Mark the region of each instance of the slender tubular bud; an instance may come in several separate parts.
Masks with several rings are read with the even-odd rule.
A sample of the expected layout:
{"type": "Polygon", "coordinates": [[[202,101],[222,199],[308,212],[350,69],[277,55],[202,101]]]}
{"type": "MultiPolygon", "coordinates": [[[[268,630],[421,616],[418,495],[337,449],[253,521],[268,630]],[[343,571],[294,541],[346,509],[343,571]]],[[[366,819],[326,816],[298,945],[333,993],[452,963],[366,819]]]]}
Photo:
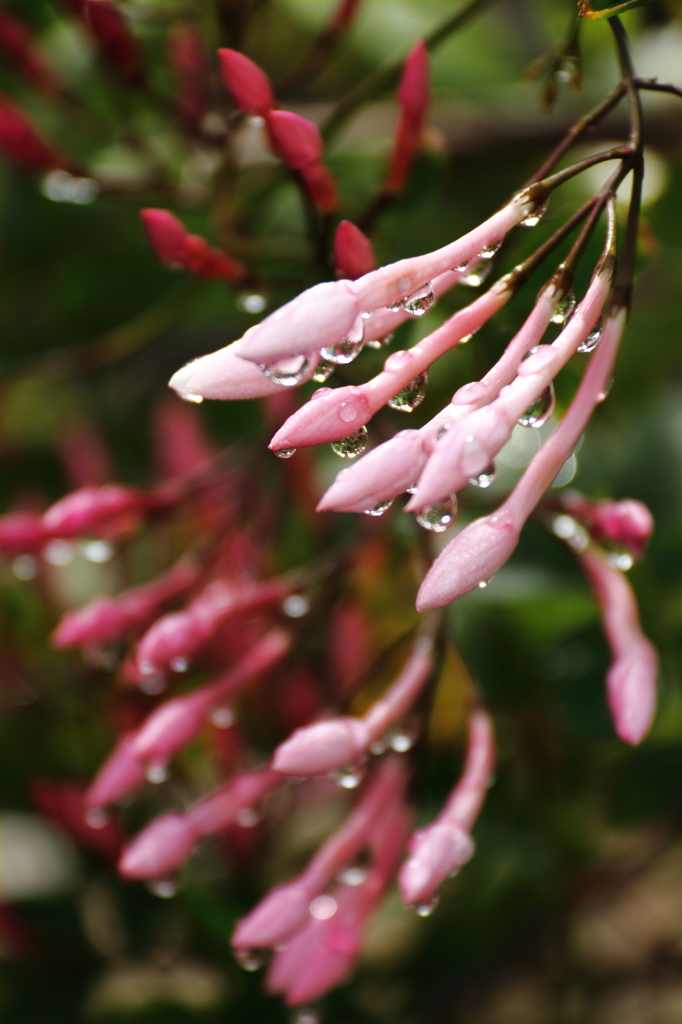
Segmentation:
{"type": "Polygon", "coordinates": [[[139,492],[117,484],[107,484],[100,487],[84,487],[67,495],[51,506],[43,515],[42,520],[45,530],[53,536],[65,538],[72,537],[116,527],[119,521],[127,521],[132,516],[144,511],[146,504],[144,496],[139,492]]]}
{"type": "Polygon", "coordinates": [[[574,492],[564,496],[562,503],[568,512],[582,522],[596,541],[604,546],[622,548],[631,554],[634,560],[640,560],[655,526],[650,510],[643,503],[632,499],[617,501],[607,500],[595,503],[574,492]]]}
{"type": "Polygon", "coordinates": [[[179,114],[190,127],[197,126],[208,108],[209,92],[208,88],[210,71],[201,33],[196,25],[189,21],[179,21],[172,27],[168,40],[168,58],[176,80],[176,102],[179,114]]]}
{"type": "Polygon", "coordinates": [[[225,48],[218,50],[223,81],[232,95],[236,105],[244,111],[265,117],[275,106],[275,100],[268,77],[257,64],[241,53],[232,49],[225,48]]]}
{"type": "Polygon", "coordinates": [[[268,124],[273,137],[285,162],[294,169],[300,170],[310,164],[321,160],[323,149],[323,142],[317,126],[310,120],[291,111],[275,110],[268,115],[268,124]]]}
{"type": "Polygon", "coordinates": [[[41,516],[31,512],[15,512],[6,514],[0,517],[0,551],[6,555],[36,552],[40,550],[49,538],[49,534],[45,529],[41,516]]]}
{"type": "Polygon", "coordinates": [[[174,268],[182,267],[197,276],[209,279],[239,280],[244,274],[244,269],[239,262],[227,254],[208,244],[203,238],[188,233],[180,220],[168,210],[152,208],[141,210],[141,215],[149,243],[161,261],[174,268]]]}
{"type": "Polygon", "coordinates": [[[218,833],[237,820],[240,811],[254,806],[271,791],[281,785],[283,780],[280,774],[267,767],[238,775],[225,786],[199,801],[187,810],[186,816],[198,837],[204,837],[218,833]]]}
{"type": "Polygon", "coordinates": [[[146,776],[143,767],[132,751],[136,733],[132,731],[123,735],[110,755],[101,767],[85,794],[84,800],[86,807],[95,808],[103,807],[124,797],[144,784],[146,776]]]}
{"type": "Polygon", "coordinates": [[[401,111],[397,127],[394,148],[384,187],[387,193],[395,193],[401,189],[407,178],[421,141],[423,123],[430,100],[429,81],[429,63],[428,52],[424,41],[420,40],[409,53],[404,66],[398,94],[401,111]]]}
{"type": "Polygon", "coordinates": [[[346,278],[354,280],[373,270],[376,265],[373,249],[370,239],[350,221],[342,220],[337,229],[334,237],[333,252],[335,273],[338,278],[346,278]]]}
{"type": "Polygon", "coordinates": [[[639,744],[649,731],[655,714],[657,693],[657,656],[653,647],[641,630],[635,596],[627,579],[620,571],[610,566],[604,557],[590,546],[579,557],[601,608],[604,627],[614,659],[607,673],[607,687],[608,701],[617,734],[626,742],[632,745],[639,744]]]}
{"type": "Polygon", "coordinates": [[[118,867],[122,876],[131,879],[163,879],[175,873],[189,857],[195,842],[195,837],[190,824],[184,816],[170,812],[156,819],[149,825],[126,847],[120,859],[118,867]]]}

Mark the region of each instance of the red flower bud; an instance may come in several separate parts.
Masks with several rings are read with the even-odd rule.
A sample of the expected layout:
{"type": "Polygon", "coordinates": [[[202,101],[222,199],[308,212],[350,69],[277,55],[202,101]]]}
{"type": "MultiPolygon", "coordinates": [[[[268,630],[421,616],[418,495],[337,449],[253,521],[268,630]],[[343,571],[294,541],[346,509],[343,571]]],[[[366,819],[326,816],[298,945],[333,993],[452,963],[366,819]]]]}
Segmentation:
{"type": "Polygon", "coordinates": [[[45,543],[47,536],[41,517],[35,513],[27,512],[8,513],[0,518],[0,549],[4,554],[11,555],[39,551],[45,543]]]}
{"type": "Polygon", "coordinates": [[[192,125],[200,121],[208,106],[208,64],[201,34],[195,25],[188,22],[178,22],[171,30],[168,41],[168,58],[175,75],[178,87],[177,102],[180,115],[192,125]]]}
{"type": "Polygon", "coordinates": [[[87,0],[82,9],[87,23],[93,36],[97,41],[108,62],[127,80],[132,84],[140,85],[144,78],[137,44],[119,8],[108,0],[87,0]]]}
{"type": "Polygon", "coordinates": [[[244,111],[266,116],[275,105],[275,98],[267,76],[258,65],[243,54],[235,50],[225,48],[218,50],[223,81],[231,93],[236,104],[244,111]]]}
{"type": "Polygon", "coordinates": [[[418,41],[407,56],[398,90],[398,99],[402,109],[413,117],[422,118],[426,112],[430,101],[429,78],[429,55],[423,39],[418,41]]]}
{"type": "Polygon", "coordinates": [[[336,277],[354,280],[375,269],[376,264],[371,242],[363,232],[350,221],[344,220],[338,226],[334,239],[333,250],[336,277]]]}
{"type": "Polygon", "coordinates": [[[10,163],[26,169],[47,171],[59,167],[64,167],[66,163],[38,132],[20,109],[4,97],[0,97],[0,155],[10,163]]]}
{"type": "Polygon", "coordinates": [[[294,169],[301,170],[309,164],[320,161],[323,150],[323,143],[319,130],[315,124],[302,116],[291,111],[276,110],[269,112],[268,119],[269,128],[285,162],[294,169]]]}
{"type": "Polygon", "coordinates": [[[244,269],[239,262],[216,248],[212,247],[200,236],[189,234],[180,220],[167,210],[149,208],[141,211],[141,215],[148,239],[157,256],[168,265],[177,267],[181,266],[197,276],[211,279],[238,280],[244,276],[244,269]]]}
{"type": "Polygon", "coordinates": [[[141,211],[141,216],[150,245],[161,261],[171,265],[179,265],[180,257],[187,232],[181,222],[168,210],[153,208],[148,208],[141,211]]]}
{"type": "Polygon", "coordinates": [[[124,520],[127,526],[131,516],[143,510],[145,501],[138,492],[117,484],[109,484],[101,487],[84,487],[67,495],[49,508],[42,517],[43,526],[51,535],[59,537],[69,537],[76,536],[118,526],[118,521],[124,520]]]}
{"type": "Polygon", "coordinates": [[[329,170],[320,160],[309,164],[302,168],[300,172],[304,180],[310,199],[321,209],[326,212],[333,212],[339,206],[339,199],[334,180],[329,170]]]}
{"type": "Polygon", "coordinates": [[[52,92],[60,90],[60,84],[50,69],[46,66],[33,46],[31,35],[25,26],[4,8],[0,8],[0,53],[13,63],[22,74],[44,90],[52,92]]]}

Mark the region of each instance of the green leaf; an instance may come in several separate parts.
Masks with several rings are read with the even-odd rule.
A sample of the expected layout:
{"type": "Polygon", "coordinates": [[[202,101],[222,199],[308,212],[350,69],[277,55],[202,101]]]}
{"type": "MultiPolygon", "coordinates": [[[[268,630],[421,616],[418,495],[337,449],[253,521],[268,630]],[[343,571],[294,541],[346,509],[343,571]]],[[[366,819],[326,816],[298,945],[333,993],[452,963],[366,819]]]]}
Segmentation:
{"type": "Polygon", "coordinates": [[[622,13],[633,8],[652,2],[652,0],[624,0],[624,2],[609,5],[609,0],[578,0],[578,12],[580,17],[586,17],[593,20],[599,20],[608,18],[622,13]]]}

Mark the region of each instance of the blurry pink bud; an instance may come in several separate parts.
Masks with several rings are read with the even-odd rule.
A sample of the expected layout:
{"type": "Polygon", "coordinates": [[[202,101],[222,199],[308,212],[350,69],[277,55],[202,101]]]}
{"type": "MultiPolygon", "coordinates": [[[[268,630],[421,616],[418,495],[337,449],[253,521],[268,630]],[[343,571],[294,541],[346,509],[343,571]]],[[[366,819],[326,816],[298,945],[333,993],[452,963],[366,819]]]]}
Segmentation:
{"type": "Polygon", "coordinates": [[[406,58],[400,83],[398,89],[398,99],[402,109],[413,117],[422,118],[427,110],[430,100],[429,77],[429,57],[425,42],[422,38],[415,45],[406,58]]]}
{"type": "Polygon", "coordinates": [[[103,596],[95,598],[82,608],[76,611],[65,613],[52,635],[51,640],[56,648],[66,648],[83,645],[94,646],[125,633],[125,621],[118,608],[115,599],[103,596]]]}
{"type": "Polygon", "coordinates": [[[197,124],[207,109],[208,101],[208,82],[209,68],[201,34],[198,28],[190,22],[180,21],[172,28],[168,40],[168,57],[177,81],[177,101],[180,114],[191,125],[197,124]]]}
{"type": "Polygon", "coordinates": [[[107,859],[116,862],[120,853],[122,842],[121,830],[116,816],[102,813],[88,814],[84,796],[84,789],[81,785],[61,780],[39,779],[30,785],[31,798],[41,811],[58,824],[61,829],[76,839],[78,843],[93,850],[107,859]]]}
{"type": "Polygon", "coordinates": [[[164,209],[148,208],[140,212],[150,245],[161,261],[171,265],[178,265],[180,258],[185,238],[187,233],[180,220],[169,211],[164,209]]]}
{"type": "Polygon", "coordinates": [[[324,774],[343,765],[350,764],[364,751],[369,744],[367,730],[362,720],[351,717],[340,717],[327,721],[319,722],[307,727],[295,730],[291,737],[278,747],[273,758],[273,767],[275,771],[294,776],[307,776],[324,774]]]}
{"type": "Polygon", "coordinates": [[[30,512],[17,512],[6,514],[0,517],[0,552],[11,555],[39,551],[46,541],[47,537],[41,516],[30,512]]]}
{"type": "Polygon", "coordinates": [[[163,763],[185,746],[198,734],[205,723],[207,713],[215,699],[213,688],[208,687],[172,699],[161,704],[147,719],[138,730],[133,746],[133,755],[141,761],[153,763],[163,763]]]}
{"type": "Polygon", "coordinates": [[[5,8],[0,8],[0,53],[15,65],[21,73],[39,87],[50,92],[60,91],[60,84],[51,70],[47,67],[34,47],[31,35],[26,27],[5,8]]]}
{"type": "Polygon", "coordinates": [[[600,542],[609,542],[627,549],[635,559],[640,559],[653,531],[654,521],[649,509],[641,502],[631,499],[626,499],[617,502],[609,501],[598,502],[593,508],[591,522],[589,526],[591,534],[600,542]]]}
{"type": "Polygon", "coordinates": [[[218,49],[223,80],[238,107],[247,112],[254,113],[264,117],[276,105],[269,79],[259,66],[243,54],[232,49],[218,49]]]}
{"type": "Polygon", "coordinates": [[[323,142],[318,128],[313,122],[302,116],[291,111],[273,110],[267,115],[269,128],[285,162],[292,168],[300,170],[307,165],[321,160],[323,149],[323,142]]]}
{"type": "Polygon", "coordinates": [[[244,273],[242,265],[227,254],[210,245],[201,237],[186,233],[178,262],[190,272],[197,276],[209,279],[221,279],[232,281],[240,279],[244,273]]]}
{"type": "Polygon", "coordinates": [[[87,807],[98,808],[118,800],[142,785],[146,779],[144,769],[132,752],[136,733],[132,731],[123,735],[114,749],[100,769],[85,794],[84,800],[87,807]]]}
{"type": "Polygon", "coordinates": [[[339,198],[334,179],[329,170],[320,159],[305,165],[300,171],[305,183],[308,194],[312,202],[325,212],[333,212],[339,206],[339,198]]]}
{"type": "Polygon", "coordinates": [[[119,862],[119,873],[125,877],[132,879],[161,879],[173,874],[185,863],[191,853],[195,840],[190,823],[182,815],[170,812],[152,821],[125,849],[119,862]]]}
{"type": "Polygon", "coordinates": [[[368,237],[350,221],[342,220],[337,229],[334,237],[333,252],[335,272],[338,278],[347,278],[354,280],[375,269],[376,265],[372,244],[368,237]]]}
{"type": "Polygon", "coordinates": [[[320,998],[339,984],[350,974],[362,945],[364,920],[331,920],[324,930],[320,941],[314,943],[304,968],[295,975],[285,995],[286,1005],[293,1006],[306,1004],[320,998]]]}
{"type": "Polygon", "coordinates": [[[275,887],[248,916],[239,922],[231,941],[234,948],[265,948],[273,946],[296,931],[301,925],[306,923],[312,895],[309,889],[298,881],[275,887]]]}
{"type": "Polygon", "coordinates": [[[42,519],[45,529],[55,536],[64,537],[71,537],[100,530],[111,525],[116,525],[116,520],[128,517],[143,510],[144,504],[142,496],[132,489],[116,484],[108,484],[101,487],[84,487],[67,495],[51,506],[43,515],[42,519]]]}
{"type": "Polygon", "coordinates": [[[108,0],[86,0],[83,9],[85,20],[105,57],[115,70],[132,85],[139,85],[145,80],[140,61],[140,56],[137,44],[120,9],[108,0]]]}
{"type": "Polygon", "coordinates": [[[100,486],[113,477],[113,468],[106,444],[95,423],[83,418],[66,428],[57,440],[57,450],[71,484],[75,488],[91,485],[100,486]]]}
{"type": "Polygon", "coordinates": [[[417,430],[404,430],[370,452],[353,465],[339,472],[334,482],[319,501],[317,512],[332,510],[351,512],[362,512],[372,508],[384,501],[391,500],[415,484],[427,459],[421,432],[417,430]]]}
{"type": "Polygon", "coordinates": [[[520,528],[509,511],[502,508],[491,515],[475,520],[458,533],[439,555],[432,565],[420,588],[417,598],[417,610],[422,611],[442,607],[488,581],[510,557],[518,542],[520,528]]]}
{"type": "Polygon", "coordinates": [[[408,905],[422,902],[428,900],[443,881],[456,871],[474,855],[474,844],[469,834],[458,825],[447,821],[442,821],[434,824],[414,835],[410,845],[411,855],[401,869],[399,877],[400,889],[404,900],[408,905]]]}
{"type": "Polygon", "coordinates": [[[0,96],[0,156],[9,163],[28,170],[48,171],[58,167],[65,167],[67,163],[38,132],[19,108],[4,96],[0,96]]]}
{"type": "Polygon", "coordinates": [[[268,768],[242,773],[220,789],[199,801],[187,810],[186,817],[197,837],[202,838],[222,831],[236,820],[241,810],[253,807],[268,793],[281,785],[283,781],[280,774],[268,768]]]}
{"type": "Polygon", "coordinates": [[[187,477],[205,468],[215,456],[215,450],[206,434],[199,410],[190,404],[178,402],[169,395],[157,404],[154,414],[154,449],[155,461],[159,474],[163,478],[187,477]]]}

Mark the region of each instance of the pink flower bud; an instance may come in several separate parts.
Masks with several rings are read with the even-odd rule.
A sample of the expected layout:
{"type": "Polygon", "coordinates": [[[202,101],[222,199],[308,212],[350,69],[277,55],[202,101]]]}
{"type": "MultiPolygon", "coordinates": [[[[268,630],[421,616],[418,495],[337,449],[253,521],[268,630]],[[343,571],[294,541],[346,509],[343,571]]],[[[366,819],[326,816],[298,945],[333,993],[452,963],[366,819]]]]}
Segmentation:
{"type": "Polygon", "coordinates": [[[234,949],[267,948],[275,945],[299,929],[307,920],[312,895],[309,889],[297,879],[290,883],[276,887],[266,896],[248,916],[239,922],[231,941],[234,949]]]}
{"type": "Polygon", "coordinates": [[[39,551],[49,536],[45,530],[41,516],[30,512],[7,513],[0,518],[0,550],[5,554],[11,555],[39,551]]]}
{"type": "Polygon", "coordinates": [[[139,211],[150,245],[161,261],[170,265],[178,265],[181,258],[186,231],[180,220],[168,210],[152,208],[147,208],[139,211]]]}
{"type": "Polygon", "coordinates": [[[273,769],[287,775],[302,776],[319,775],[353,762],[368,745],[367,733],[362,720],[350,717],[344,717],[321,722],[294,731],[291,737],[278,747],[273,758],[273,769]]]}
{"type": "Polygon", "coordinates": [[[300,170],[310,164],[321,160],[323,149],[323,142],[318,128],[313,122],[302,116],[291,111],[273,110],[268,115],[268,126],[285,162],[292,168],[300,170]]]}
{"type": "Polygon", "coordinates": [[[444,880],[456,871],[472,857],[474,852],[474,843],[470,836],[458,825],[443,820],[414,835],[411,845],[411,855],[401,869],[399,877],[400,890],[406,904],[413,904],[427,901],[444,880]]]}
{"type": "Polygon", "coordinates": [[[144,80],[144,74],[141,66],[139,50],[135,40],[120,9],[108,0],[86,0],[83,9],[85,20],[92,34],[109,64],[130,84],[140,86],[144,80]]]}
{"type": "Polygon", "coordinates": [[[204,837],[221,832],[229,825],[235,822],[241,810],[252,807],[271,791],[282,785],[282,778],[279,773],[267,768],[242,773],[222,788],[194,804],[185,814],[197,837],[204,837]]]}
{"type": "Polygon", "coordinates": [[[311,201],[326,213],[334,212],[339,204],[339,198],[334,179],[331,173],[321,160],[317,160],[305,165],[300,171],[311,201]]]}
{"type": "Polygon", "coordinates": [[[4,96],[0,96],[0,156],[9,163],[28,170],[48,171],[58,167],[64,167],[67,163],[38,132],[19,108],[4,96]]]}
{"type": "Polygon", "coordinates": [[[654,524],[653,518],[648,508],[641,502],[631,499],[626,499],[616,502],[603,500],[594,506],[589,527],[591,534],[600,542],[612,543],[627,549],[637,560],[641,558],[653,530],[654,524]]]}
{"type": "Polygon", "coordinates": [[[327,511],[364,512],[387,500],[391,500],[415,484],[427,458],[423,445],[422,434],[417,430],[403,430],[385,443],[372,450],[352,466],[339,472],[334,482],[319,501],[317,511],[327,511]]]}
{"type": "Polygon", "coordinates": [[[275,105],[275,100],[269,80],[260,67],[240,52],[226,48],[218,50],[223,80],[232,95],[237,106],[243,110],[265,117],[275,105]]]}
{"type": "Polygon", "coordinates": [[[313,395],[313,399],[294,413],[272,439],[269,446],[274,451],[284,448],[314,445],[336,440],[349,434],[364,424],[371,416],[370,406],[361,388],[350,385],[334,389],[319,389],[313,395]]]}
{"type": "Polygon", "coordinates": [[[97,597],[77,611],[65,613],[52,635],[51,640],[56,648],[67,648],[84,645],[93,646],[115,638],[125,632],[125,621],[117,605],[116,600],[108,597],[97,597]]]}
{"type": "Polygon", "coordinates": [[[347,278],[354,280],[373,270],[376,264],[371,241],[361,230],[348,220],[342,220],[337,229],[334,237],[333,252],[335,272],[338,278],[347,278]]]}
{"type": "Polygon", "coordinates": [[[6,9],[0,8],[0,53],[8,59],[27,78],[40,88],[48,92],[57,92],[61,90],[61,86],[55,75],[45,64],[33,45],[32,37],[27,28],[6,9]]]}
{"type": "Polygon", "coordinates": [[[168,59],[177,81],[177,102],[180,115],[191,125],[197,125],[208,107],[208,87],[209,67],[201,33],[193,23],[179,21],[171,30],[168,41],[168,59]]]}
{"type": "Polygon", "coordinates": [[[123,735],[114,749],[100,769],[95,778],[85,793],[85,806],[98,809],[118,800],[143,785],[146,779],[144,769],[132,752],[136,733],[132,731],[123,735]]]}
{"type": "Polygon", "coordinates": [[[406,58],[398,91],[398,100],[403,110],[414,117],[423,117],[428,107],[430,100],[429,77],[429,56],[424,39],[419,39],[406,58]]]}
{"type": "Polygon", "coordinates": [[[116,524],[116,520],[127,519],[133,514],[141,511],[144,503],[141,495],[132,489],[116,484],[108,484],[101,487],[84,487],[67,495],[54,504],[43,514],[42,521],[45,529],[55,536],[62,537],[71,537],[98,531],[116,524]]]}
{"type": "Polygon", "coordinates": [[[175,873],[189,858],[195,841],[191,826],[185,817],[179,814],[170,812],[152,821],[124,850],[118,865],[120,874],[129,879],[163,879],[175,873]]]}

